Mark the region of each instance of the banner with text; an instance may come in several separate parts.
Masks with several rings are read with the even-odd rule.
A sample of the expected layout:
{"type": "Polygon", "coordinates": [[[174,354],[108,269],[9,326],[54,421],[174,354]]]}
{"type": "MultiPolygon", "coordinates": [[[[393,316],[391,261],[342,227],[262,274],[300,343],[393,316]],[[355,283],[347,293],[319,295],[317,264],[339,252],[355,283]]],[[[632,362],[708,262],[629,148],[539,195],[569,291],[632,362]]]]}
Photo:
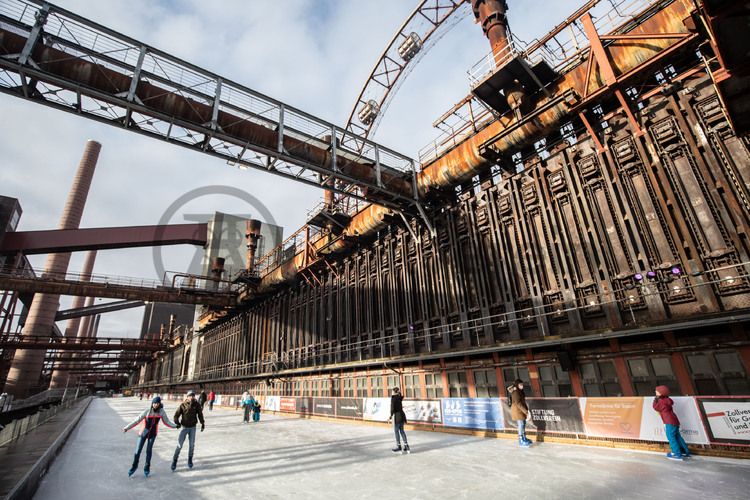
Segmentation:
{"type": "Polygon", "coordinates": [[[586,434],[592,436],[631,439],[640,439],[641,420],[643,413],[643,397],[614,397],[610,398],[590,397],[579,399],[582,416],[586,434]]]}
{"type": "MultiPolygon", "coordinates": [[[[531,420],[527,420],[527,429],[542,432],[578,434],[584,433],[581,411],[577,398],[527,398],[526,402],[531,414],[531,420]]],[[[505,427],[509,429],[517,429],[517,422],[511,419],[511,408],[503,401],[502,405],[505,421],[505,427]]]]}
{"type": "Polygon", "coordinates": [[[750,446],[750,398],[745,397],[737,398],[706,398],[696,397],[699,406],[701,415],[708,431],[710,442],[745,445],[750,446]]]}
{"type": "Polygon", "coordinates": [[[295,399],[296,403],[296,412],[302,414],[308,414],[312,412],[313,406],[313,397],[300,397],[295,399]]]}
{"type": "MultiPolygon", "coordinates": [[[[680,432],[686,443],[703,444],[708,444],[708,439],[694,397],[672,397],[674,404],[673,409],[680,422],[680,432]]],[[[643,397],[643,411],[640,432],[640,439],[651,441],[667,442],[664,425],[659,413],[653,409],[653,397],[643,397]]]]}
{"type": "Polygon", "coordinates": [[[503,412],[500,406],[500,400],[496,398],[447,398],[442,400],[443,421],[445,426],[477,429],[498,430],[503,429],[503,412]]]}
{"type": "Polygon", "coordinates": [[[280,406],[279,410],[283,412],[296,412],[296,402],[295,398],[291,397],[280,397],[280,406]]]}
{"type": "Polygon", "coordinates": [[[363,418],[363,399],[359,398],[336,398],[336,416],[344,418],[363,418]]]}
{"type": "Polygon", "coordinates": [[[319,398],[313,398],[313,406],[312,413],[316,415],[331,416],[335,416],[335,398],[319,398]]]}

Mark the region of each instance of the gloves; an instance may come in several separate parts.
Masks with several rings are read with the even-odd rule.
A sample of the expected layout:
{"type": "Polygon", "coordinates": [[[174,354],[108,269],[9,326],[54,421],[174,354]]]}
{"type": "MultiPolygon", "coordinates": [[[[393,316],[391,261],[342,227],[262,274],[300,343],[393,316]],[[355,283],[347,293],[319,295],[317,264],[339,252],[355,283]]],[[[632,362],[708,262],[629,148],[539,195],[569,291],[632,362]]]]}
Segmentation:
{"type": "Polygon", "coordinates": [[[176,424],[176,428],[179,429],[180,429],[182,425],[178,422],[176,424]]]}
{"type": "Polygon", "coordinates": [[[203,432],[205,427],[205,424],[201,424],[201,432],[203,432]]]}

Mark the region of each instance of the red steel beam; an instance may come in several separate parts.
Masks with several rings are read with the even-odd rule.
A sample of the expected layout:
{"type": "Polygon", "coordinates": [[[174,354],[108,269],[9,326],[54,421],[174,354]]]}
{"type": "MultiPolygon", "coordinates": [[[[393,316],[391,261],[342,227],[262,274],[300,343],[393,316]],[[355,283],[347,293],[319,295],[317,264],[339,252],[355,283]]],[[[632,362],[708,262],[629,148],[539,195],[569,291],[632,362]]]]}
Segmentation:
{"type": "Polygon", "coordinates": [[[27,255],[92,250],[173,245],[182,244],[205,245],[207,241],[207,224],[185,224],[99,228],[13,232],[6,233],[0,244],[0,254],[13,254],[21,252],[27,255]]]}

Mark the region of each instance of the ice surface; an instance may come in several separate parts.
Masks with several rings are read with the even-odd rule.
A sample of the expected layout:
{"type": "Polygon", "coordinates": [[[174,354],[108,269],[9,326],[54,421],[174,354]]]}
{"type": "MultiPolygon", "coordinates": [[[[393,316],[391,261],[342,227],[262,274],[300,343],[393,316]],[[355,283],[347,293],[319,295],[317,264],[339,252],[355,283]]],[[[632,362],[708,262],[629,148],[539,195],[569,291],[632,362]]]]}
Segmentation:
{"type": "MultiPolygon", "coordinates": [[[[480,438],[433,432],[408,431],[412,455],[393,454],[394,438],[390,427],[318,421],[263,414],[260,423],[241,424],[241,411],[218,409],[207,413],[206,431],[196,435],[195,469],[187,470],[187,440],[176,473],[168,469],[179,431],[160,427],[148,480],[142,474],[146,448],[141,456],[140,470],[131,478],[127,476],[136,442],[136,428],[123,435],[121,428],[149,404],[134,398],[94,399],[42,482],[35,498],[40,499],[234,499],[442,499],[557,498],[714,499],[746,499],[750,490],[750,461],[697,457],[683,463],[669,461],[661,454],[546,443],[536,444],[530,449],[520,449],[514,440],[480,438]]],[[[165,407],[171,418],[178,404],[169,400],[165,407]]]]}

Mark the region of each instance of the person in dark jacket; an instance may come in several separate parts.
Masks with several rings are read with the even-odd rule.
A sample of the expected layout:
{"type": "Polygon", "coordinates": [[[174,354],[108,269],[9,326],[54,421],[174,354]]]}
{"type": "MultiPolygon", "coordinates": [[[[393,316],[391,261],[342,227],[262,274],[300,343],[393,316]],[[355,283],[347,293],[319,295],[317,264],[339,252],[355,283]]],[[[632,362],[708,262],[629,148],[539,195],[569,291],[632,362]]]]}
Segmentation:
{"type": "Polygon", "coordinates": [[[406,416],[403,410],[403,398],[398,387],[394,387],[392,391],[390,414],[388,421],[389,423],[393,420],[395,436],[397,447],[391,450],[395,453],[410,453],[410,449],[404,429],[404,425],[407,421],[406,416]],[[404,445],[402,450],[401,441],[402,437],[404,445]]]}
{"type": "Polygon", "coordinates": [[[207,392],[206,394],[205,390],[201,390],[198,400],[199,405],[200,403],[201,409],[203,409],[208,399],[207,392]]]}
{"type": "Polygon", "coordinates": [[[196,427],[199,420],[201,424],[201,433],[205,427],[205,423],[202,411],[202,407],[195,399],[195,392],[191,390],[187,392],[186,396],[182,404],[178,408],[174,416],[174,419],[178,427],[182,426],[183,428],[179,434],[178,443],[174,453],[171,465],[172,471],[175,471],[178,459],[186,437],[187,436],[189,440],[188,463],[188,467],[192,469],[195,441],[196,427]]]}
{"type": "Polygon", "coordinates": [[[261,405],[259,401],[255,400],[253,404],[252,410],[253,412],[253,422],[258,422],[260,419],[261,409],[261,405]]]}
{"type": "Polygon", "coordinates": [[[691,456],[686,443],[680,433],[680,423],[673,409],[674,402],[669,396],[669,387],[661,385],[655,388],[655,396],[652,406],[660,415],[662,420],[665,425],[665,433],[672,451],[667,454],[667,458],[675,460],[682,460],[691,456]]]}
{"type": "Polygon", "coordinates": [[[526,400],[523,381],[516,379],[513,384],[508,389],[510,395],[511,407],[511,419],[516,421],[518,430],[519,446],[524,447],[529,447],[532,443],[526,436],[525,430],[526,426],[526,421],[529,416],[529,411],[526,400]]]}
{"type": "Polygon", "coordinates": [[[130,477],[137,470],[140,456],[144,445],[147,443],[146,456],[146,462],[144,468],[144,475],[149,477],[150,471],[150,466],[154,442],[157,436],[159,422],[163,421],[168,428],[177,428],[176,424],[170,421],[162,405],[160,396],[153,397],[151,406],[142,413],[133,421],[123,428],[124,433],[135,426],[143,420],[145,424],[139,434],[139,438],[133,462],[128,474],[130,477]]]}

